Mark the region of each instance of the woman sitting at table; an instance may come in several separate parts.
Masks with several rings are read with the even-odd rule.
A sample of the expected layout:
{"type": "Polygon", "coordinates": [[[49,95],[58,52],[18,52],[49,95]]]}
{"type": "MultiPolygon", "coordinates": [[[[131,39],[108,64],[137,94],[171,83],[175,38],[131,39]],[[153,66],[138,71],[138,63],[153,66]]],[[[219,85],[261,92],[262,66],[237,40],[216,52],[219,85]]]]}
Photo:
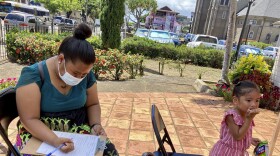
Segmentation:
{"type": "MultiPolygon", "coordinates": [[[[55,147],[59,147],[62,143],[66,143],[66,146],[62,147],[60,151],[67,152],[74,150],[74,145],[71,139],[56,136],[53,131],[61,131],[77,133],[81,133],[107,136],[101,124],[101,110],[98,97],[96,80],[92,71],[92,68],[95,61],[95,54],[93,48],[86,39],[91,36],[92,32],[88,25],[81,23],[74,31],[73,36],[65,38],[58,49],[58,55],[50,58],[41,62],[43,74],[40,74],[39,68],[39,62],[23,68],[17,85],[16,96],[17,104],[20,120],[18,125],[19,131],[17,139],[17,145],[20,150],[32,135],[33,136],[55,147]],[[40,75],[44,75],[42,80],[40,75]]],[[[104,155],[119,155],[113,144],[107,138],[104,155]]]]}

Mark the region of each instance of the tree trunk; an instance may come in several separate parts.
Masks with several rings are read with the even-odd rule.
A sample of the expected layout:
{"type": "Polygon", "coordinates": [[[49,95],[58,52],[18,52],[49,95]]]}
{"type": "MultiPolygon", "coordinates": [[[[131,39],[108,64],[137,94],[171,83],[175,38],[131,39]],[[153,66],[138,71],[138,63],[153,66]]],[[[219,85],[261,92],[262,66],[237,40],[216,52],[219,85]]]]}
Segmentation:
{"type": "Polygon", "coordinates": [[[230,55],[232,50],[234,35],[235,25],[236,19],[236,15],[237,1],[235,0],[231,0],[230,7],[229,22],[227,35],[226,46],[226,52],[224,54],[224,58],[222,70],[221,81],[230,85],[230,82],[228,76],[229,69],[230,63],[230,55]]]}
{"type": "Polygon", "coordinates": [[[67,13],[66,11],[66,17],[69,18],[70,18],[70,16],[72,13],[72,11],[68,11],[67,13]]]}

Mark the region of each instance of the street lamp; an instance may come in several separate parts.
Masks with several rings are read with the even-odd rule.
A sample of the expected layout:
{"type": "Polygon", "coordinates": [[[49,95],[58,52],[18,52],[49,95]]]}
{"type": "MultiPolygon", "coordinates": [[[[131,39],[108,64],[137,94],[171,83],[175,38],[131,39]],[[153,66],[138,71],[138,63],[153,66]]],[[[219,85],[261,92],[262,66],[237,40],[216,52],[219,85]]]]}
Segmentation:
{"type": "Polygon", "coordinates": [[[237,60],[238,54],[240,48],[241,40],[242,42],[242,37],[244,32],[245,26],[247,22],[248,15],[252,4],[255,0],[249,0],[247,12],[245,18],[242,29],[240,35],[237,47],[234,58],[234,62],[238,61],[237,60]]]}
{"type": "Polygon", "coordinates": [[[247,45],[247,42],[250,31],[251,25],[253,24],[253,20],[251,20],[249,21],[249,25],[248,32],[246,38],[245,45],[247,45]]]}

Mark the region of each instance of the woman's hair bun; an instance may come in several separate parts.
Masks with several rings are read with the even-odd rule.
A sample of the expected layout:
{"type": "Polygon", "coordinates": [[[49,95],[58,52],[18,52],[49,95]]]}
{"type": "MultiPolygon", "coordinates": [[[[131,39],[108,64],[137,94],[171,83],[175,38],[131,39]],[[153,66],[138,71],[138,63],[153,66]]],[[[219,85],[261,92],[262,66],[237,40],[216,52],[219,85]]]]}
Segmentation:
{"type": "Polygon", "coordinates": [[[76,28],[75,28],[73,36],[78,39],[85,40],[85,39],[90,37],[92,35],[92,31],[88,25],[84,23],[79,24],[76,28]]]}

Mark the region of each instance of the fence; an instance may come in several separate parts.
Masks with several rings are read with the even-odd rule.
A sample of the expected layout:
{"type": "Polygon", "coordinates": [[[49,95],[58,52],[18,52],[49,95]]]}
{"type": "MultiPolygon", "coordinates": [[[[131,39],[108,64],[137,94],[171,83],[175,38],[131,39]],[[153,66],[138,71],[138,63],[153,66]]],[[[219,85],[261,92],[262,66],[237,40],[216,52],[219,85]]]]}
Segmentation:
{"type": "Polygon", "coordinates": [[[4,60],[8,58],[7,54],[6,45],[6,33],[7,33],[13,29],[16,28],[20,31],[38,32],[41,33],[51,33],[58,34],[66,32],[73,32],[74,27],[73,26],[61,25],[54,25],[53,30],[52,30],[51,26],[44,25],[32,26],[24,26],[10,25],[4,24],[1,20],[0,27],[0,61],[4,60]]]}
{"type": "Polygon", "coordinates": [[[0,26],[0,61],[6,59],[7,57],[6,44],[5,40],[6,42],[6,31],[3,23],[1,21],[0,26]]]}

